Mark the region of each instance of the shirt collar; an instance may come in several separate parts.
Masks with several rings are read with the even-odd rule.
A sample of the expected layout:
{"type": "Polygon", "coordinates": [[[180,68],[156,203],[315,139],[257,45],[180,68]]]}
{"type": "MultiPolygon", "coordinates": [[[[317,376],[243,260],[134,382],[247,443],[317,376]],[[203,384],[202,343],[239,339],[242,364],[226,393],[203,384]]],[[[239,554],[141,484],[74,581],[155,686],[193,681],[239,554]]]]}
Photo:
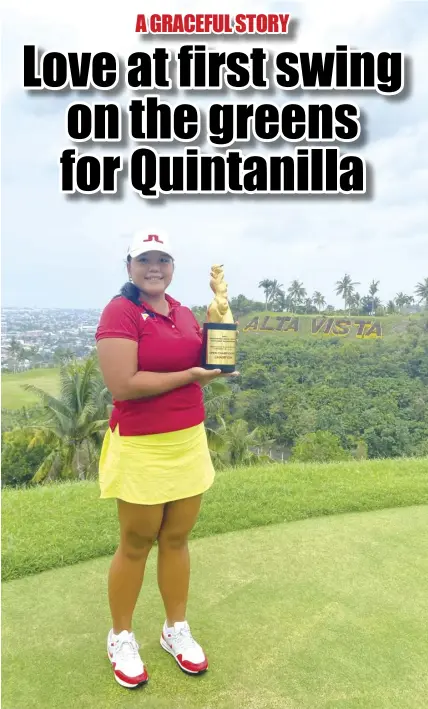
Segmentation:
{"type": "MultiPolygon", "coordinates": [[[[170,306],[170,310],[171,310],[181,305],[181,303],[169,295],[165,293],[165,297],[167,301],[170,306]]],[[[147,310],[153,312],[152,306],[151,306],[146,302],[145,301],[141,301],[140,305],[144,307],[147,310]]]]}
{"type": "Polygon", "coordinates": [[[181,305],[181,303],[173,298],[167,294],[165,294],[166,299],[171,306],[172,307],[177,307],[181,305]]]}

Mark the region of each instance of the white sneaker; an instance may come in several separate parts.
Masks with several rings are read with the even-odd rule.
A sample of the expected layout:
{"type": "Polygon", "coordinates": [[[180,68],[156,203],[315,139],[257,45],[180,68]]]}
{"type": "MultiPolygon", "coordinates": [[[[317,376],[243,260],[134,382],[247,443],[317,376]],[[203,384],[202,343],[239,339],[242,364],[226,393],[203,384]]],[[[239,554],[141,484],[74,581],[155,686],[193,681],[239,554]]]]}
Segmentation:
{"type": "Polygon", "coordinates": [[[110,630],[107,641],[108,656],[113,668],[116,681],[122,686],[128,688],[135,688],[148,682],[148,674],[139,654],[139,646],[135,639],[134,634],[127,631],[123,631],[118,635],[114,635],[112,630],[110,630]]]}
{"type": "Polygon", "coordinates": [[[186,672],[192,674],[198,674],[206,671],[208,667],[208,662],[204,652],[200,646],[193,638],[188,623],[186,621],[175,623],[173,628],[168,628],[165,621],[160,641],[161,646],[174,657],[181,669],[186,672]]]}

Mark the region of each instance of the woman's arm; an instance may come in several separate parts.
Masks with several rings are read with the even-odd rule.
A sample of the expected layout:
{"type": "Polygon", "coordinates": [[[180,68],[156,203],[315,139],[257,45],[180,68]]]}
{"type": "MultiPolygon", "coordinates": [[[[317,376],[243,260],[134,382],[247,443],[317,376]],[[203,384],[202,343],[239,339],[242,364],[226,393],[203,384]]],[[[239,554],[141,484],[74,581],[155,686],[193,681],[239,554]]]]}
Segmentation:
{"type": "Polygon", "coordinates": [[[138,371],[138,343],[132,340],[119,338],[107,338],[98,340],[97,347],[100,366],[104,381],[113,398],[119,401],[152,397],[165,393],[196,381],[203,386],[222,374],[220,370],[207,370],[197,367],[182,371],[169,373],[138,371]]]}

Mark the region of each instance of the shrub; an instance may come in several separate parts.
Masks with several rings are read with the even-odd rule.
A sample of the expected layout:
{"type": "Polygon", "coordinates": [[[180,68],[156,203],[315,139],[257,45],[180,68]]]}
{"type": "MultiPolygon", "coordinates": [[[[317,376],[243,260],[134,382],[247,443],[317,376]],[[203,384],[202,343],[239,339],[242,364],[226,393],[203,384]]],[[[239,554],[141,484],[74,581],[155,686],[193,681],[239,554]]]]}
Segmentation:
{"type": "Polygon", "coordinates": [[[30,448],[28,447],[34,435],[30,430],[25,431],[17,429],[17,430],[4,432],[2,436],[2,487],[9,486],[16,487],[25,485],[31,480],[44,459],[49,455],[49,447],[43,443],[39,443],[30,448]]]}
{"type": "Polygon", "coordinates": [[[308,433],[298,438],[296,443],[292,450],[291,461],[308,462],[323,462],[349,460],[351,456],[350,452],[342,448],[339,437],[329,431],[318,431],[314,433],[308,433]]]}

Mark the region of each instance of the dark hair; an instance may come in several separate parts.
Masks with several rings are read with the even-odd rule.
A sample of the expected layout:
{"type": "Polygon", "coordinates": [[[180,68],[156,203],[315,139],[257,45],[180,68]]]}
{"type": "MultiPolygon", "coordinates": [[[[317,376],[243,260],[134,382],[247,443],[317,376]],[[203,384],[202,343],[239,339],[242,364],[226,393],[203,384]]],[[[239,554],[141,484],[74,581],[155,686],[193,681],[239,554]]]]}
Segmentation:
{"type": "MultiPolygon", "coordinates": [[[[131,282],[128,282],[123,285],[118,294],[113,297],[113,300],[122,296],[126,298],[138,306],[140,303],[140,291],[136,285],[131,282]]],[[[128,255],[126,261],[127,265],[131,260],[130,255],[128,255]]]]}
{"type": "Polygon", "coordinates": [[[140,290],[134,283],[128,282],[121,287],[119,294],[115,298],[122,296],[126,298],[135,304],[140,306],[140,290]]]}

